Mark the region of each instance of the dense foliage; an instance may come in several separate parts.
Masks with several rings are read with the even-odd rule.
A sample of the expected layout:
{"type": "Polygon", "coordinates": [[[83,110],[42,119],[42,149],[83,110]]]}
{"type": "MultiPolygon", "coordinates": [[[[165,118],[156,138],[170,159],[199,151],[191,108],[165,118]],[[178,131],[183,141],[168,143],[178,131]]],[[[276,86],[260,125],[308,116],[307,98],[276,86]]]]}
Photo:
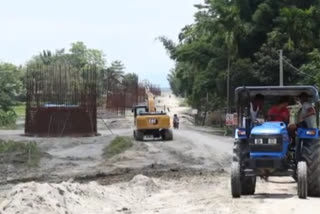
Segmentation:
{"type": "Polygon", "coordinates": [[[19,68],[12,64],[6,63],[0,63],[0,110],[7,111],[11,110],[11,108],[15,103],[18,100],[22,97],[24,92],[23,81],[24,75],[23,71],[19,68]]]}
{"type": "Polygon", "coordinates": [[[210,103],[209,108],[214,109],[227,107],[227,84],[228,74],[230,74],[230,102],[232,103],[233,91],[237,86],[248,85],[279,85],[279,49],[284,50],[284,85],[311,84],[320,85],[320,75],[319,71],[320,65],[320,0],[205,0],[203,4],[196,6],[198,11],[195,15],[195,23],[185,26],[181,31],[178,44],[165,37],[160,38],[170,56],[176,63],[168,78],[172,89],[175,94],[187,96],[188,100],[192,106],[201,109],[207,99],[210,103]]]}
{"type": "Polygon", "coordinates": [[[125,67],[121,61],[114,61],[108,66],[106,62],[105,55],[102,50],[88,48],[83,42],[76,42],[72,43],[70,49],[67,51],[64,49],[57,50],[54,52],[47,50],[42,51],[39,55],[34,56],[31,60],[28,61],[27,65],[31,65],[35,64],[37,65],[41,64],[48,65],[57,65],[64,64],[72,66],[79,69],[83,68],[89,64],[97,66],[98,74],[99,75],[98,82],[98,91],[99,97],[109,89],[121,83],[124,73],[125,67]]]}
{"type": "Polygon", "coordinates": [[[17,116],[13,110],[12,107],[20,101],[24,99],[24,91],[25,93],[23,81],[24,74],[22,69],[15,66],[15,65],[8,63],[0,63],[0,127],[14,127],[17,116]]]}

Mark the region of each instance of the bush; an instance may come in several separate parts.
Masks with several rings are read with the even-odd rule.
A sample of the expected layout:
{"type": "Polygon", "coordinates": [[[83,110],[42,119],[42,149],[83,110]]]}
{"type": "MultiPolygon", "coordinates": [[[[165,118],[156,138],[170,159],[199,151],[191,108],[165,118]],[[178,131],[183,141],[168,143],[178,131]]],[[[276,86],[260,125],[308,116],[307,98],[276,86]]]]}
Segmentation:
{"type": "Polygon", "coordinates": [[[2,128],[15,127],[17,116],[17,114],[13,111],[4,111],[0,109],[0,128],[2,128]]]}
{"type": "Polygon", "coordinates": [[[6,112],[10,110],[20,96],[25,94],[23,84],[24,74],[23,70],[12,64],[8,63],[4,63],[0,62],[0,109],[6,111],[6,112]]]}
{"type": "Polygon", "coordinates": [[[234,136],[234,129],[235,131],[234,127],[226,126],[224,126],[224,132],[225,130],[224,136],[234,136]]]}
{"type": "Polygon", "coordinates": [[[133,142],[132,141],[129,137],[125,137],[117,136],[111,143],[104,148],[103,153],[104,157],[109,158],[121,153],[130,148],[133,146],[133,142]]]}
{"type": "Polygon", "coordinates": [[[181,102],[180,100],[179,107],[188,107],[189,106],[187,100],[186,99],[183,99],[181,102]]]}
{"type": "Polygon", "coordinates": [[[22,118],[26,117],[25,116],[26,111],[26,107],[25,103],[21,103],[21,104],[14,106],[13,109],[17,116],[17,117],[22,118]]]}

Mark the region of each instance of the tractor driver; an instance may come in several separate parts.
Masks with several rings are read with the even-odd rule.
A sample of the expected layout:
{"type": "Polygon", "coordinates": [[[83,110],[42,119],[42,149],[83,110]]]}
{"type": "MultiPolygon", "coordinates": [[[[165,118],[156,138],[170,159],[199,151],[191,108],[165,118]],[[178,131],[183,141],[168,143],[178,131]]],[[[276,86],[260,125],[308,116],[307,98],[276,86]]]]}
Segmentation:
{"type": "Polygon", "coordinates": [[[268,120],[271,121],[285,122],[288,126],[290,115],[288,108],[287,108],[289,104],[289,97],[285,96],[283,97],[281,97],[278,103],[270,108],[268,112],[268,120]]]}

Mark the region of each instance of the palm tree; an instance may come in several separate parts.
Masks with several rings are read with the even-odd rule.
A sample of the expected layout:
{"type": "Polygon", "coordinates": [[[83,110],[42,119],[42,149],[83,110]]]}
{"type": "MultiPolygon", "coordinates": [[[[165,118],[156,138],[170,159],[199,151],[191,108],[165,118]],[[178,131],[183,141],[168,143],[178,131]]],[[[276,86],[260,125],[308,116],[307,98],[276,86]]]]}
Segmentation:
{"type": "Polygon", "coordinates": [[[117,88],[121,83],[124,76],[124,70],[125,68],[122,62],[120,61],[115,61],[111,63],[111,66],[106,69],[103,70],[103,77],[104,87],[107,93],[109,93],[109,91],[111,91],[117,88]]]}
{"type": "Polygon", "coordinates": [[[280,22],[282,25],[282,30],[288,34],[288,41],[286,45],[289,50],[293,50],[297,48],[296,46],[298,45],[301,47],[312,48],[312,42],[314,38],[313,31],[313,25],[311,17],[314,12],[315,8],[311,7],[305,10],[294,7],[288,8],[283,8],[280,13],[280,22]]]}
{"type": "Polygon", "coordinates": [[[227,49],[227,110],[229,111],[230,105],[229,107],[230,97],[230,72],[232,60],[237,56],[238,52],[238,44],[237,42],[239,37],[247,33],[246,27],[242,22],[240,18],[239,8],[238,8],[235,5],[231,6],[226,6],[221,10],[223,10],[222,14],[225,16],[221,16],[218,22],[219,23],[220,23],[222,35],[223,35],[225,45],[227,49]]]}
{"type": "Polygon", "coordinates": [[[51,63],[53,59],[53,55],[51,51],[49,50],[43,50],[40,54],[40,56],[39,54],[41,60],[44,65],[48,65],[51,64],[51,63]]]}

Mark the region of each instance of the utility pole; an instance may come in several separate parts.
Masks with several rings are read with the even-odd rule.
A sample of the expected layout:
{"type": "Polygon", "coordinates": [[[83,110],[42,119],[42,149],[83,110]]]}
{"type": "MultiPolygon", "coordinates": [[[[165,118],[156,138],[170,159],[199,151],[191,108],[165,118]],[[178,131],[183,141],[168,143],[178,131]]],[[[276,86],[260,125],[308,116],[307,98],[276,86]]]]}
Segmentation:
{"type": "Polygon", "coordinates": [[[228,57],[227,73],[227,113],[229,113],[230,104],[229,99],[230,101],[230,53],[228,57]]]}
{"type": "Polygon", "coordinates": [[[283,74],[283,50],[280,50],[280,86],[283,86],[284,85],[283,74]]]}
{"type": "Polygon", "coordinates": [[[206,121],[208,111],[209,99],[209,95],[207,91],[206,98],[205,111],[204,120],[203,118],[202,126],[204,126],[206,121]]]}

